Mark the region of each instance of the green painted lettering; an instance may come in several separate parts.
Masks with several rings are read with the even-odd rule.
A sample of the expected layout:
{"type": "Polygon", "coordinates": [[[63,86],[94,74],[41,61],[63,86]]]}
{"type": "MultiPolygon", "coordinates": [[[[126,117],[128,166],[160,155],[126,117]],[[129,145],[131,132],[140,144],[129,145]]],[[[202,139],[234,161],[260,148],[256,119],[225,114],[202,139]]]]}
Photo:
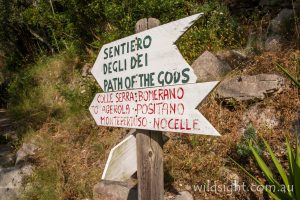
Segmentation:
{"type": "Polygon", "coordinates": [[[188,83],[188,82],[190,79],[188,72],[191,70],[189,68],[185,68],[184,70],[183,68],[182,75],[184,78],[183,80],[182,78],[182,83],[188,83]]]}
{"type": "Polygon", "coordinates": [[[116,46],[114,46],[114,56],[119,56],[120,52],[120,46],[118,45],[116,46]]]}
{"type": "Polygon", "coordinates": [[[136,40],[132,40],[130,44],[131,44],[131,52],[134,52],[135,50],[135,43],[134,45],[135,41],[136,40]]]}
{"type": "Polygon", "coordinates": [[[132,70],[133,69],[134,69],[136,65],[137,59],[136,58],[132,56],[131,59],[131,66],[130,64],[132,70]]]}
{"type": "Polygon", "coordinates": [[[104,59],[107,59],[108,57],[107,49],[108,50],[106,47],[104,50],[104,55],[105,53],[104,59]]]}
{"type": "Polygon", "coordinates": [[[113,47],[110,47],[109,50],[109,57],[113,57],[113,51],[112,53],[113,47]]]}
{"type": "Polygon", "coordinates": [[[104,64],[103,67],[104,74],[106,74],[108,69],[107,68],[107,64],[104,64]]]}
{"type": "Polygon", "coordinates": [[[137,38],[137,50],[143,49],[142,48],[142,39],[141,38],[137,38]]]}
{"type": "Polygon", "coordinates": [[[144,48],[149,48],[151,44],[152,40],[151,36],[148,35],[144,38],[143,43],[144,48]]]}
{"type": "Polygon", "coordinates": [[[138,54],[137,57],[137,61],[138,65],[137,66],[138,68],[143,67],[143,66],[142,62],[141,57],[143,57],[143,54],[138,54]]]}

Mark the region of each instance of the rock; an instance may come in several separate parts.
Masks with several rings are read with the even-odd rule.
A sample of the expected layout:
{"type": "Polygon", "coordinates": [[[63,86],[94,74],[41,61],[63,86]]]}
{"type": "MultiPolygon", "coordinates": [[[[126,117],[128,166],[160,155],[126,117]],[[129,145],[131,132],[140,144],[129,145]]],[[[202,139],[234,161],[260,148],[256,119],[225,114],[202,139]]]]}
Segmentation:
{"type": "Polygon", "coordinates": [[[220,51],[215,54],[218,59],[219,59],[224,63],[228,63],[233,69],[241,65],[241,62],[243,62],[249,59],[250,54],[248,50],[246,49],[241,49],[237,50],[224,50],[220,51]]]}
{"type": "Polygon", "coordinates": [[[216,53],[216,56],[223,61],[228,62],[230,62],[232,60],[246,60],[248,58],[247,54],[245,50],[227,50],[223,51],[220,51],[216,53]]]}
{"type": "Polygon", "coordinates": [[[270,51],[274,52],[281,51],[281,50],[283,46],[283,40],[281,36],[277,35],[273,35],[273,36],[268,37],[265,42],[265,49],[266,51],[270,51]]]}
{"type": "Polygon", "coordinates": [[[291,29],[291,26],[293,26],[292,19],[293,21],[293,16],[294,14],[292,9],[282,9],[276,17],[272,20],[271,19],[270,25],[269,32],[271,35],[276,34],[285,35],[289,33],[291,29]]]}
{"type": "Polygon", "coordinates": [[[219,80],[229,72],[232,70],[230,66],[226,63],[217,58],[217,57],[208,51],[205,51],[202,55],[198,57],[194,63],[192,65],[192,69],[193,67],[195,73],[197,76],[199,81],[203,82],[206,81],[219,80]]]}
{"type": "Polygon", "coordinates": [[[231,192],[241,192],[240,188],[242,183],[242,178],[236,173],[230,169],[226,167],[220,167],[219,170],[219,176],[223,178],[226,183],[226,185],[230,186],[231,190],[231,192]]]}
{"type": "Polygon", "coordinates": [[[23,143],[22,147],[17,151],[16,156],[17,156],[16,161],[16,165],[23,161],[27,161],[25,160],[30,156],[34,155],[38,148],[37,146],[31,143],[23,143]]]}
{"type": "Polygon", "coordinates": [[[186,185],[185,188],[188,192],[189,191],[193,189],[192,188],[190,185],[186,185]]]}
{"type": "Polygon", "coordinates": [[[227,182],[232,183],[237,183],[242,181],[242,178],[236,173],[232,171],[232,170],[225,167],[220,167],[219,170],[220,177],[224,178],[227,182]]]}
{"type": "Polygon", "coordinates": [[[173,200],[174,198],[174,196],[170,195],[168,195],[164,197],[164,200],[173,200]]]}
{"type": "Polygon", "coordinates": [[[113,181],[101,180],[101,182],[100,182],[94,186],[93,191],[93,199],[96,200],[128,200],[128,199],[132,200],[136,200],[138,199],[137,190],[136,186],[135,186],[131,183],[113,181]]]}
{"type": "Polygon", "coordinates": [[[22,185],[22,181],[25,176],[28,176],[32,174],[32,169],[34,168],[30,165],[26,165],[20,166],[21,165],[13,167],[2,169],[0,169],[0,199],[2,200],[6,200],[19,199],[25,188],[22,185]]]}
{"type": "Polygon", "coordinates": [[[191,195],[188,191],[183,191],[181,192],[177,195],[175,196],[175,200],[194,200],[193,195],[192,197],[192,193],[191,195]]]}
{"type": "Polygon", "coordinates": [[[218,98],[221,100],[228,100],[233,99],[237,101],[251,100],[260,99],[264,99],[266,96],[276,92],[280,92],[284,84],[284,78],[280,76],[273,74],[260,74],[253,76],[245,76],[229,79],[222,82],[218,88],[217,91],[218,98]]]}
{"type": "Polygon", "coordinates": [[[231,50],[231,53],[233,57],[237,59],[246,60],[248,57],[246,50],[240,49],[242,50],[231,50]]]}
{"type": "Polygon", "coordinates": [[[269,107],[266,107],[268,108],[259,105],[255,105],[246,110],[248,111],[244,113],[243,118],[245,125],[247,125],[251,123],[254,127],[257,127],[266,126],[271,129],[279,125],[279,119],[276,118],[276,110],[269,107]]]}

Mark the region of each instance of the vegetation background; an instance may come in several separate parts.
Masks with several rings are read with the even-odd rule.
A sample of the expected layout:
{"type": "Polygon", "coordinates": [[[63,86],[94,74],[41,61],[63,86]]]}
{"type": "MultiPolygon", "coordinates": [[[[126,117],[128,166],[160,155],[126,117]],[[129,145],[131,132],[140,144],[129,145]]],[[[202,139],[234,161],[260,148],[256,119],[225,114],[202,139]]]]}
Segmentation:
{"type": "MultiPolygon", "coordinates": [[[[227,77],[265,73],[283,74],[275,67],[275,63],[281,63],[295,77],[299,76],[299,33],[295,31],[299,24],[297,15],[290,29],[285,36],[284,50],[277,52],[264,52],[260,45],[260,40],[268,28],[270,19],[276,16],[282,7],[278,5],[267,7],[259,7],[259,1],[177,0],[9,0],[0,0],[0,106],[8,109],[19,140],[0,137],[0,143],[10,142],[17,149],[24,142],[34,142],[40,149],[33,159],[36,167],[33,175],[27,178],[25,183],[31,185],[24,194],[23,199],[77,199],[92,198],[92,188],[100,178],[110,149],[127,135],[128,131],[121,128],[113,128],[97,127],[87,109],[95,94],[102,90],[88,72],[102,45],[134,33],[134,25],[140,18],[151,17],[159,19],[162,24],[200,12],[206,13],[178,42],[179,49],[190,64],[205,50],[216,52],[233,49],[250,49],[252,57],[245,61],[231,60],[236,69],[227,77]]],[[[190,136],[179,134],[171,134],[171,140],[165,145],[165,184],[166,192],[171,194],[183,190],[192,190],[189,186],[203,183],[207,180],[215,180],[228,185],[228,175],[238,175],[242,180],[250,182],[227,157],[232,157],[264,181],[247,148],[247,138],[258,140],[261,136],[270,143],[282,163],[286,163],[287,159],[283,152],[284,146],[282,142],[287,137],[295,143],[291,128],[298,115],[299,101],[298,90],[291,85],[281,93],[265,100],[259,104],[276,110],[280,123],[274,129],[263,125],[255,126],[243,122],[243,114],[254,104],[248,102],[225,105],[215,99],[214,93],[201,105],[200,110],[223,136],[219,138],[204,136],[190,136]]],[[[233,195],[231,199],[258,198],[264,198],[262,193],[241,192],[233,195]]],[[[227,194],[195,193],[195,198],[222,199],[229,199],[227,194]]],[[[263,153],[259,140],[257,149],[263,153]]]]}

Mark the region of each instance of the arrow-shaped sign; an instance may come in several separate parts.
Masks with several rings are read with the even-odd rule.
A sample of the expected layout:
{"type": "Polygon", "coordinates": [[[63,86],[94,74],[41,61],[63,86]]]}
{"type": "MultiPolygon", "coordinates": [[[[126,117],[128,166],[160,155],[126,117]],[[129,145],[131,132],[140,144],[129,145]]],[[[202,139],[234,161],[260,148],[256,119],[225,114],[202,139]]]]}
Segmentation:
{"type": "Polygon", "coordinates": [[[100,93],[96,95],[90,107],[90,111],[98,125],[107,126],[178,132],[212,135],[220,135],[215,129],[196,108],[197,106],[217,84],[218,82],[195,83],[197,78],[192,69],[182,56],[175,44],[176,40],[203,14],[201,13],[188,17],[160,26],[141,32],[105,45],[101,49],[93,68],[92,72],[99,84],[106,93],[100,93]]]}
{"type": "Polygon", "coordinates": [[[107,92],[150,87],[157,87],[180,84],[195,83],[197,78],[190,66],[182,56],[175,44],[175,41],[203,14],[201,13],[166,24],[124,38],[107,44],[102,47],[100,52],[92,69],[92,73],[104,91],[107,92]]]}
{"type": "MultiPolygon", "coordinates": [[[[136,139],[135,135],[136,131],[135,129],[131,129],[130,133],[129,131],[129,136],[127,137],[111,149],[103,172],[102,177],[103,180],[120,181],[125,181],[129,180],[132,175],[137,171],[137,154],[136,139]]],[[[167,136],[163,135],[163,143],[170,139],[167,136]]]]}
{"type": "Polygon", "coordinates": [[[216,130],[196,108],[197,106],[218,83],[216,80],[215,82],[211,82],[191,84],[170,86],[132,90],[107,93],[98,93],[95,97],[90,107],[90,111],[98,125],[104,126],[121,127],[154,130],[189,133],[209,135],[220,135],[216,130]]]}
{"type": "Polygon", "coordinates": [[[127,180],[136,172],[137,168],[136,146],[136,139],[134,135],[130,135],[110,150],[109,157],[108,157],[102,177],[103,180],[121,181],[125,181],[127,180]]]}

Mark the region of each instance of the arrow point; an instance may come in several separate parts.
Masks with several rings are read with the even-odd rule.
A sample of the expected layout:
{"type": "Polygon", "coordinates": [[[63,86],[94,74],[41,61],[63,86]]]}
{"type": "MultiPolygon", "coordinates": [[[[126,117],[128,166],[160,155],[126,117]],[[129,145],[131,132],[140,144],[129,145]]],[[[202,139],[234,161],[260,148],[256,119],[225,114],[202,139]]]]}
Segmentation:
{"type": "Polygon", "coordinates": [[[197,117],[201,123],[199,124],[200,130],[200,132],[196,134],[210,135],[213,136],[221,136],[220,134],[208,120],[197,110],[196,109],[197,115],[199,117],[197,117]]]}
{"type": "Polygon", "coordinates": [[[165,24],[158,27],[156,28],[163,30],[167,30],[168,36],[167,38],[174,43],[175,43],[178,38],[197,20],[202,16],[203,16],[203,13],[197,13],[199,14],[194,14],[194,15],[183,18],[176,21],[165,24]]]}
{"type": "Polygon", "coordinates": [[[205,14],[203,13],[197,13],[199,14],[195,14],[190,17],[193,17],[194,18],[193,22],[197,20],[202,16],[205,14]]]}

